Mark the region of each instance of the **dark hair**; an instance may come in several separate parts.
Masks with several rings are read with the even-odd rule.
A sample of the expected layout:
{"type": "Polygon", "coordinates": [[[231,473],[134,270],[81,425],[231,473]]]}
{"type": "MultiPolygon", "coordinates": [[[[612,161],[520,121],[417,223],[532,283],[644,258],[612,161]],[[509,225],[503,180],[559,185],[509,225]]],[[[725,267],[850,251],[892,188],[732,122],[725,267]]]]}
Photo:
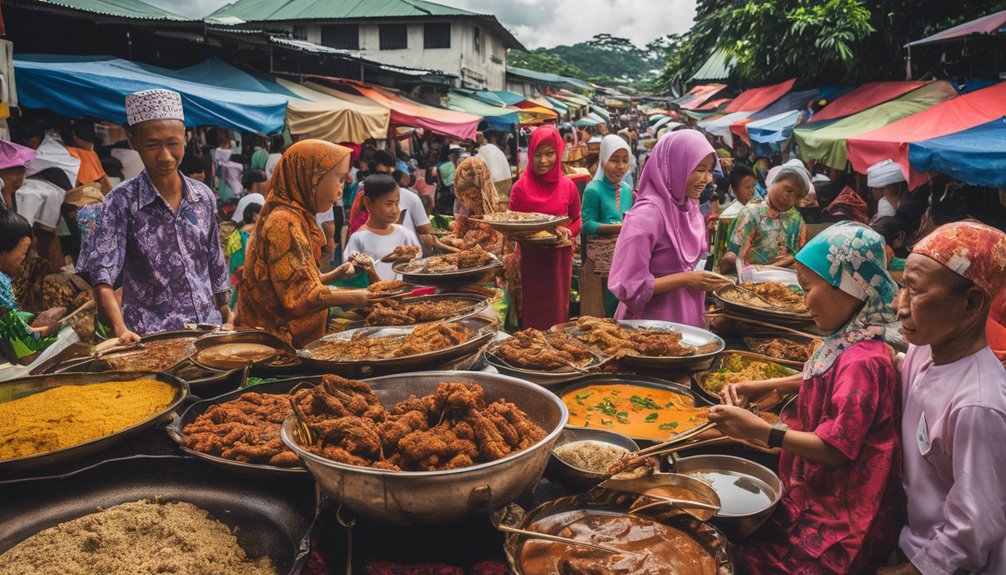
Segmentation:
{"type": "Polygon", "coordinates": [[[0,208],[0,253],[8,253],[15,249],[24,237],[33,238],[32,228],[27,219],[12,210],[0,208]]]}
{"type": "Polygon", "coordinates": [[[257,169],[247,169],[242,173],[241,183],[244,189],[249,189],[256,183],[269,181],[264,171],[257,169]]]}
{"type": "Polygon", "coordinates": [[[885,242],[890,245],[896,240],[899,233],[907,233],[908,229],[908,222],[902,218],[897,216],[887,216],[879,218],[873,223],[871,227],[884,238],[885,242]]]}
{"type": "Polygon", "coordinates": [[[9,120],[9,126],[11,133],[11,140],[15,143],[25,145],[27,141],[33,138],[44,139],[45,135],[45,127],[41,122],[30,118],[22,117],[9,120]]]}
{"type": "Polygon", "coordinates": [[[381,165],[389,167],[394,167],[396,163],[394,156],[389,152],[385,150],[378,150],[374,152],[372,161],[377,165],[381,165]]]}
{"type": "Polygon", "coordinates": [[[269,147],[269,153],[283,153],[284,151],[285,144],[284,140],[282,136],[274,136],[270,138],[269,147]]]}
{"type": "Polygon", "coordinates": [[[96,143],[98,139],[97,136],[94,123],[87,121],[76,121],[72,127],[72,133],[79,139],[92,144],[96,143]]]}
{"type": "Polygon", "coordinates": [[[415,181],[414,176],[409,173],[396,169],[392,174],[392,176],[396,182],[402,182],[403,177],[408,180],[404,187],[409,187],[414,184],[415,181]]]}
{"type": "Polygon", "coordinates": [[[262,204],[258,203],[249,203],[245,208],[242,215],[243,222],[245,225],[252,224],[254,216],[260,213],[262,209],[262,204]]]}
{"type": "Polygon", "coordinates": [[[230,161],[241,164],[245,166],[249,164],[247,156],[240,154],[232,154],[230,161]]]}
{"type": "Polygon", "coordinates": [[[735,193],[739,189],[740,185],[744,178],[749,177],[754,177],[757,183],[757,177],[753,169],[744,165],[735,165],[729,175],[729,184],[735,193]]]}
{"type": "Polygon", "coordinates": [[[105,156],[100,159],[103,170],[108,174],[113,174],[121,172],[123,166],[120,160],[113,156],[105,156]]]}
{"type": "Polygon", "coordinates": [[[186,154],[183,158],[179,168],[182,174],[188,176],[192,174],[203,173],[205,172],[205,164],[200,156],[186,154]]]}
{"type": "Polygon", "coordinates": [[[376,200],[385,195],[398,189],[399,185],[392,175],[386,174],[372,174],[365,179],[364,184],[364,196],[372,200],[376,200]]]}

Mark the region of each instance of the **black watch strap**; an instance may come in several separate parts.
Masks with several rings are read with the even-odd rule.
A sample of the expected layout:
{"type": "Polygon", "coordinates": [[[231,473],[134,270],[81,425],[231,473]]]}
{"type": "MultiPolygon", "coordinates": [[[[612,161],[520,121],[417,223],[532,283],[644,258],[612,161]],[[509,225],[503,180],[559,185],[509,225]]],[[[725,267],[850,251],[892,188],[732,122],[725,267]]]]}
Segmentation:
{"type": "Polygon", "coordinates": [[[783,440],[787,430],[782,428],[773,427],[770,431],[768,438],[768,446],[771,448],[781,448],[783,444],[783,440]]]}

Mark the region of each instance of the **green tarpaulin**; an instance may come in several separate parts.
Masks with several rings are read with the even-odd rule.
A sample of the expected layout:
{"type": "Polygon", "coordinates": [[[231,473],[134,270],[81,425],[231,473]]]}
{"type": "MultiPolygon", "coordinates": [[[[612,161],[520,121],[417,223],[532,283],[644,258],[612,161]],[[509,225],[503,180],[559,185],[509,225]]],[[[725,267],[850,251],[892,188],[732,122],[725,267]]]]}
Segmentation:
{"type": "Polygon", "coordinates": [[[814,126],[794,130],[794,136],[799,146],[802,159],[808,162],[815,160],[835,169],[844,169],[848,161],[846,143],[847,139],[870,131],[925,110],[957,96],[957,93],[949,82],[939,81],[910,92],[898,98],[820,127],[814,126]]]}

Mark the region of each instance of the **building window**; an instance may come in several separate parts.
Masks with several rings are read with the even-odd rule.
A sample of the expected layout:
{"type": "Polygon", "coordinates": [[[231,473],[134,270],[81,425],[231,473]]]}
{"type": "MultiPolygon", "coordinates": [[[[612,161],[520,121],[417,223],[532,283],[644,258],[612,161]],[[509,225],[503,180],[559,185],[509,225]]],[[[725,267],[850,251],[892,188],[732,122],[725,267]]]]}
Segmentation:
{"type": "Polygon", "coordinates": [[[407,25],[403,24],[383,24],[379,26],[380,46],[380,50],[400,50],[408,48],[407,35],[407,25]]]}
{"type": "Polygon", "coordinates": [[[359,50],[359,25],[351,24],[349,25],[327,25],[321,27],[321,44],[331,48],[347,50],[359,50]]]}
{"type": "Polygon", "coordinates": [[[293,39],[297,40],[308,41],[308,27],[301,25],[293,26],[292,34],[293,39]]]}
{"type": "Polygon", "coordinates": [[[481,31],[479,27],[474,27],[474,50],[476,54],[481,53],[481,31]]]}
{"type": "Polygon", "coordinates": [[[424,26],[424,49],[449,49],[451,46],[451,23],[426,23],[424,26]]]}

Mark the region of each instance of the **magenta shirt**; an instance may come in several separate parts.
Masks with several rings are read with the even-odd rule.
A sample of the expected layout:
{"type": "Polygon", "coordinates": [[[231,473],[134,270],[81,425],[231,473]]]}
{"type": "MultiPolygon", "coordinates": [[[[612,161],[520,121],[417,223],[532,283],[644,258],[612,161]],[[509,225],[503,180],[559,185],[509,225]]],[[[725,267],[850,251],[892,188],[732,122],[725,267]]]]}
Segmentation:
{"type": "Polygon", "coordinates": [[[902,435],[904,447],[904,488],[908,497],[908,523],[901,531],[900,546],[915,566],[925,575],[950,575],[959,570],[973,573],[1006,574],[1006,371],[989,347],[949,365],[933,365],[930,346],[911,346],[901,367],[903,403],[902,435]]]}

